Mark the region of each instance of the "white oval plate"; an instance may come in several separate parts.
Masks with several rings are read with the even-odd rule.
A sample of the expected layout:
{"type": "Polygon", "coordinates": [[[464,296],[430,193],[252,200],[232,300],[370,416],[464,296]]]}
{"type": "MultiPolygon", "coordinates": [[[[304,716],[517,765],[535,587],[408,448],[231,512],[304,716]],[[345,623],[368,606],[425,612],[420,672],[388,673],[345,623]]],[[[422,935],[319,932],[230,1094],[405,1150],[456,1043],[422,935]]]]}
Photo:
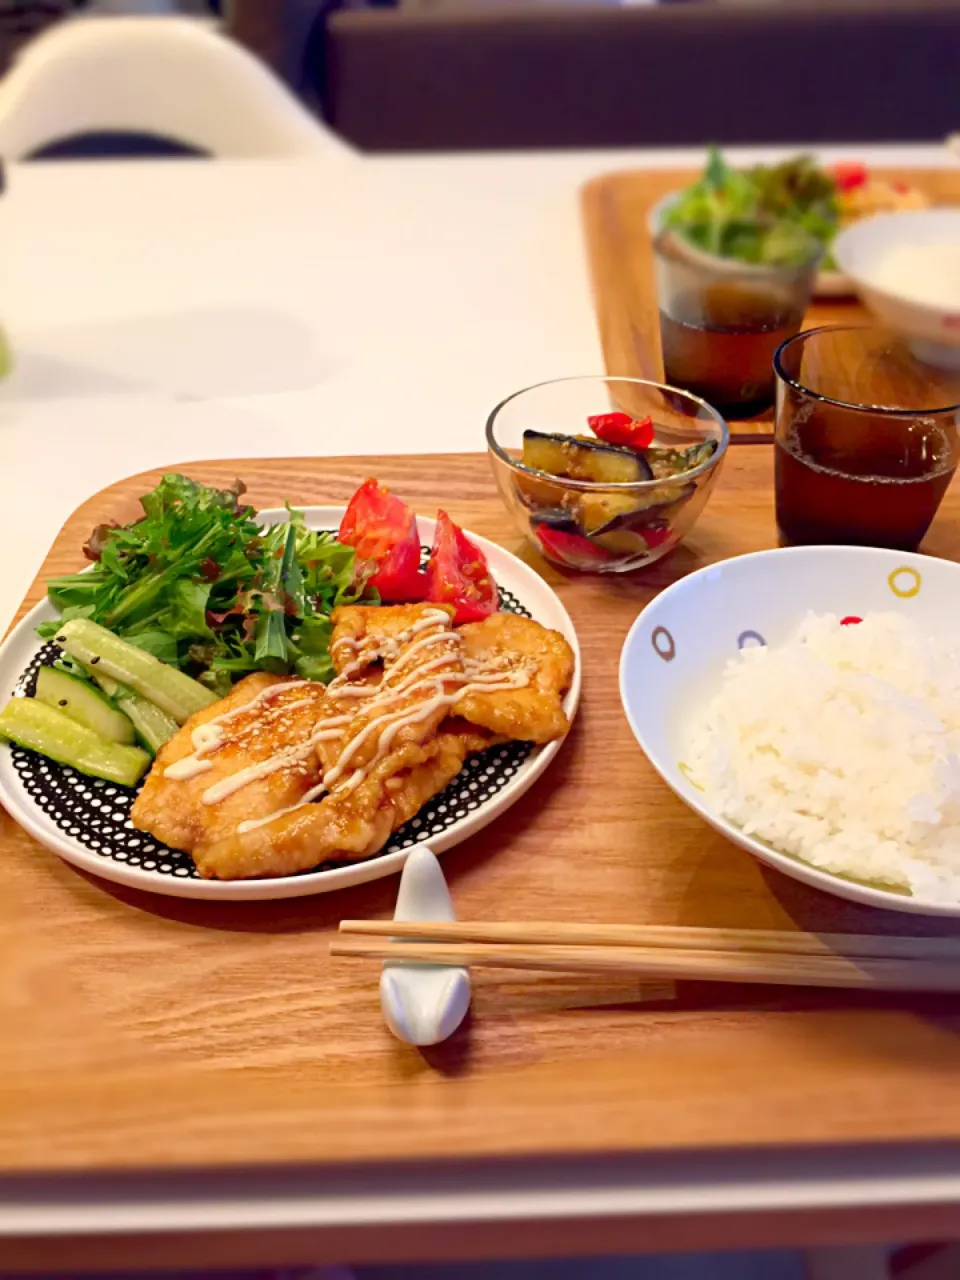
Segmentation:
{"type": "MultiPolygon", "coordinates": [[[[244,901],[283,899],[333,891],[388,876],[400,871],[412,848],[427,841],[435,853],[443,852],[480,831],[522,797],[554,758],[563,743],[559,741],[532,750],[504,785],[465,817],[456,819],[439,834],[426,834],[414,845],[353,864],[291,877],[227,882],[185,878],[116,861],[91,849],[61,830],[31,797],[13,762],[13,752],[7,743],[0,744],[0,801],[14,819],[38,841],[70,863],[106,880],[168,896],[187,898],[244,901]]],[[[571,722],[578,707],[581,684],[581,658],[574,624],[554,591],[536,572],[500,546],[473,534],[468,534],[484,552],[498,584],[517,598],[538,622],[563,634],[575,653],[574,681],[563,703],[571,722]]],[[[47,600],[30,611],[0,647],[0,692],[4,705],[42,646],[34,631],[39,623],[58,616],[47,600]]],[[[320,529],[338,528],[345,508],[305,507],[307,526],[320,529]]],[[[421,542],[428,545],[433,541],[435,520],[417,517],[421,542]]],[[[286,510],[272,509],[258,513],[262,524],[285,521],[286,510]]]]}
{"type": "Polygon", "coordinates": [[[783,643],[808,611],[862,616],[869,612],[897,612],[909,617],[935,636],[956,634],[960,564],[934,557],[882,549],[838,546],[811,546],[757,552],[706,566],[667,587],[639,614],[625,641],[620,660],[620,694],[632,731],[655,769],[681,800],[730,841],[787,875],[833,895],[894,911],[960,918],[960,904],[907,895],[833,875],[744,833],[712,807],[683,764],[690,727],[702,706],[716,690],[726,664],[745,642],[783,643]]]}

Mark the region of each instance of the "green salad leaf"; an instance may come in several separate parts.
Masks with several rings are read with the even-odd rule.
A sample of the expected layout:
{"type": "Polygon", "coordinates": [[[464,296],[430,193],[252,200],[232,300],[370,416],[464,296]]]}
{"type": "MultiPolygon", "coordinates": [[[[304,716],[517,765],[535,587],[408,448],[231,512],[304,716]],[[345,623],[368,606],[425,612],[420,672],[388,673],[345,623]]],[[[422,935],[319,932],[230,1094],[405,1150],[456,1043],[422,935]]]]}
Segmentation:
{"type": "Polygon", "coordinates": [[[837,233],[839,210],[836,184],[832,176],[818,167],[813,157],[802,155],[772,166],[759,166],[744,172],[732,168],[716,147],[711,147],[702,176],[680,194],[665,215],[664,224],[672,228],[702,251],[755,264],[770,265],[793,265],[804,260],[809,251],[809,236],[829,247],[837,233]]]}
{"type": "Polygon", "coordinates": [[[329,653],[331,611],[339,604],[378,601],[357,571],[353,549],[340,543],[333,533],[307,529],[302,512],[288,508],[289,521],[267,527],[259,526],[252,508],[240,502],[245,487],[239,482],[224,491],[206,486],[172,473],[141,499],[144,517],[128,526],[98,526],[84,550],[93,565],[86,571],[49,580],[47,595],[60,614],[60,621],[41,624],[37,632],[44,640],[56,635],[62,620],[89,617],[145,651],[197,677],[218,692],[226,692],[234,679],[257,669],[327,681],[334,675],[329,653]]]}

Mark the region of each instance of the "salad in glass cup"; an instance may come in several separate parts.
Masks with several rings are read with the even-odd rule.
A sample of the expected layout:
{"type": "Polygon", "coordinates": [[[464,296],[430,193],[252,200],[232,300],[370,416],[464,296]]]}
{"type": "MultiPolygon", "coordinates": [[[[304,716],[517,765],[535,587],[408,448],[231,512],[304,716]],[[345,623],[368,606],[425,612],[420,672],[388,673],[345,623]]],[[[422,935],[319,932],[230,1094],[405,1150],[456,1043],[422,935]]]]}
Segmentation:
{"type": "Polygon", "coordinates": [[[910,183],[885,177],[858,163],[819,164],[813,155],[798,154],[771,165],[758,165],[741,171],[730,164],[716,147],[710,147],[704,169],[694,183],[666,195],[650,209],[647,222],[652,236],[667,228],[685,236],[701,251],[744,262],[777,266],[788,265],[804,255],[804,237],[813,237],[826,251],[817,275],[816,292],[819,296],[840,296],[855,292],[852,281],[840,271],[832,253],[836,236],[854,223],[882,212],[903,212],[926,208],[932,203],[928,195],[910,183]]]}

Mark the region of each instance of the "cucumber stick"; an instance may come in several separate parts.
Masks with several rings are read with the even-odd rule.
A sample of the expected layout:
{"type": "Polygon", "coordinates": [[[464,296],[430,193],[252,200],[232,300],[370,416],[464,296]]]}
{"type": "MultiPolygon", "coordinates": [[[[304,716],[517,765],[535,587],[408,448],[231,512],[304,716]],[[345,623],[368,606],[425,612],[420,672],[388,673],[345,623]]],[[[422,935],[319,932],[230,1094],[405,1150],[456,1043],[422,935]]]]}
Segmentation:
{"type": "Polygon", "coordinates": [[[97,666],[86,668],[87,673],[110,699],[115,700],[127,688],[118,681],[102,673],[97,666]]]}
{"type": "Polygon", "coordinates": [[[137,747],[122,745],[103,739],[87,727],[55,708],[33,698],[14,698],[0,714],[0,736],[86,774],[127,786],[134,786],[151,763],[149,755],[137,747]]]}
{"type": "Polygon", "coordinates": [[[154,757],[162,746],[174,736],[179,727],[176,721],[160,708],[132,691],[119,695],[118,706],[131,723],[139,740],[154,757]]]}
{"type": "Polygon", "coordinates": [[[154,756],[167,741],[168,743],[180,726],[175,719],[167,714],[132,690],[107,676],[97,676],[97,668],[93,667],[91,674],[103,691],[116,701],[116,705],[130,721],[142,745],[154,756]]]}
{"type": "Polygon", "coordinates": [[[56,639],[69,655],[87,667],[96,669],[108,677],[128,686],[181,724],[197,711],[216,701],[216,696],[193,679],[120,638],[101,626],[87,619],[74,619],[61,624],[56,639]]]}
{"type": "Polygon", "coordinates": [[[35,696],[37,700],[61,711],[103,738],[125,745],[132,745],[134,741],[133,727],[128,717],[111,704],[106,696],[87,682],[64,672],[45,666],[38,671],[35,696]]]}
{"type": "Polygon", "coordinates": [[[126,686],[107,676],[100,674],[98,666],[89,671],[93,678],[108,696],[114,699],[118,708],[132,725],[140,742],[154,756],[164,744],[172,738],[179,728],[177,722],[165,712],[126,686]]]}

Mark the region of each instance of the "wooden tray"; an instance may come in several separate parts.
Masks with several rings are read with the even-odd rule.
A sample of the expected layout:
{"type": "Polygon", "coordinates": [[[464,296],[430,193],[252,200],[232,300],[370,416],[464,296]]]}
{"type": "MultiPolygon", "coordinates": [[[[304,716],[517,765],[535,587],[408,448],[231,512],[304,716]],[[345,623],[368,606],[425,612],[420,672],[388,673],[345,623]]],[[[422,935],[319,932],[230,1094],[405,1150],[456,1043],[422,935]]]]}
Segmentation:
{"type": "MultiPolygon", "coordinates": [[[[324,897],[276,903],[211,904],[150,896],[86,877],[38,846],[0,810],[3,891],[0,895],[0,1020],[5,1048],[0,1057],[0,1172],[418,1159],[960,1138],[960,1015],[952,998],[886,998],[758,988],[680,987],[677,1000],[638,1004],[633,982],[476,975],[473,1019],[451,1041],[423,1054],[392,1039],[379,1017],[376,968],[329,960],[325,940],[341,917],[385,916],[393,910],[395,879],[324,897]]],[[[699,821],[656,777],[629,733],[617,696],[617,662],[623,636],[640,608],[666,583],[710,561],[774,544],[770,451],[745,446],[732,449],[715,495],[687,544],[644,575],[622,580],[566,576],[531,558],[561,593],[579,631],[585,662],[583,706],[570,738],[544,779],[505,817],[443,858],[459,911],[468,918],[533,918],[789,928],[947,932],[949,924],[887,914],[829,898],[762,867],[699,821]]],[[[371,472],[428,513],[441,495],[453,518],[517,551],[519,547],[482,456],[241,461],[189,464],[188,474],[216,485],[244,477],[256,505],[340,503],[371,472]]],[[[96,523],[134,517],[137,497],[160,478],[157,471],[116,484],[88,501],[64,526],[23,608],[40,598],[45,577],[80,567],[82,542],[96,523]]],[[[948,494],[928,546],[936,554],[960,557],[960,493],[948,494]]]]}
{"type": "MultiPolygon", "coordinates": [[[[646,170],[606,174],[586,183],[581,192],[581,203],[597,318],[607,373],[663,380],[663,372],[651,242],[646,219],[651,206],[670,191],[678,190],[696,179],[698,171],[646,170]]],[[[874,176],[891,181],[906,181],[926,192],[936,204],[960,204],[960,169],[877,169],[874,176]]],[[[857,299],[815,299],[804,321],[804,329],[826,324],[870,322],[871,316],[857,299]]],[[[772,410],[754,418],[731,423],[732,433],[768,434],[772,429],[772,410]]]]}

